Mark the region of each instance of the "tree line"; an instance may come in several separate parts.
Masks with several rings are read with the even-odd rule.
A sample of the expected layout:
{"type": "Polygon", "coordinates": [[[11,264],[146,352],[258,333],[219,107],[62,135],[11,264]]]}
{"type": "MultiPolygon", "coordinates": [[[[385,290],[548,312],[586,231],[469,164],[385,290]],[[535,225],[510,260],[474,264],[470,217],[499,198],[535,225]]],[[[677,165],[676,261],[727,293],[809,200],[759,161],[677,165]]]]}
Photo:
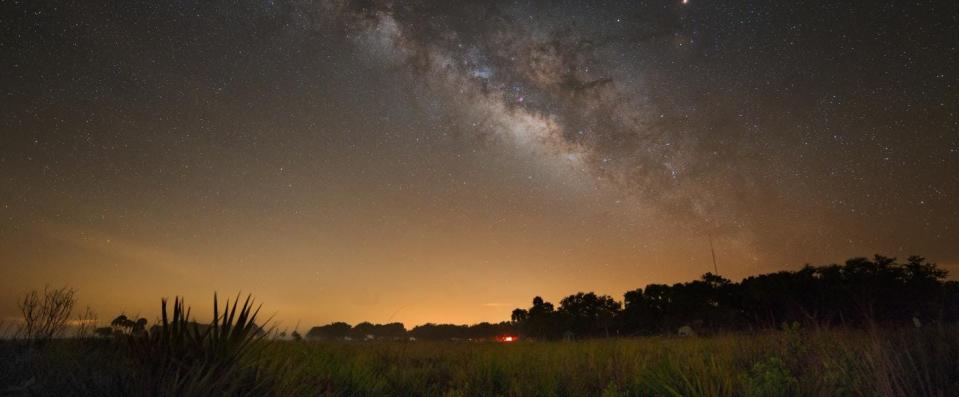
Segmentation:
{"type": "Polygon", "coordinates": [[[515,333],[514,325],[509,322],[493,323],[486,322],[470,325],[444,324],[429,323],[416,326],[412,330],[407,330],[402,323],[374,324],[367,322],[360,323],[354,326],[343,322],[335,322],[330,324],[311,328],[306,335],[306,339],[394,339],[398,340],[411,338],[429,340],[452,340],[489,339],[502,335],[515,333]]]}
{"type": "Polygon", "coordinates": [[[537,296],[530,308],[513,310],[511,322],[518,332],[538,338],[557,338],[573,335],[577,337],[623,336],[676,333],[682,326],[703,333],[765,329],[795,323],[819,327],[847,326],[900,325],[918,326],[959,320],[959,281],[945,281],[947,272],[921,257],[912,255],[904,264],[893,258],[876,255],[873,259],[853,258],[840,265],[806,266],[796,271],[783,271],[752,276],[737,283],[708,272],[698,280],[670,285],[656,284],[626,292],[622,304],[609,296],[590,293],[579,293],[563,298],[557,308],[537,296]]]}
{"type": "MultiPolygon", "coordinates": [[[[947,272],[923,257],[911,256],[903,263],[894,258],[877,255],[872,258],[852,258],[841,264],[806,266],[796,271],[781,271],[748,277],[737,283],[708,272],[697,280],[669,285],[653,284],[626,292],[621,302],[608,295],[581,292],[562,298],[556,306],[537,296],[530,307],[514,309],[508,322],[465,325],[427,323],[407,330],[402,323],[375,324],[366,322],[355,325],[339,322],[311,328],[304,337],[311,339],[487,339],[507,335],[547,339],[648,335],[677,333],[681,329],[688,333],[761,330],[799,323],[814,327],[921,326],[959,321],[959,282],[946,280],[947,272]]],[[[13,335],[34,340],[47,340],[64,334],[75,300],[75,291],[70,287],[32,291],[17,302],[23,316],[23,324],[13,335]]],[[[89,334],[103,337],[152,335],[157,325],[149,327],[146,319],[120,315],[107,326],[95,328],[95,316],[88,307],[75,321],[79,338],[89,334]]],[[[206,329],[210,325],[196,323],[193,328],[206,329]]],[[[261,334],[267,332],[256,325],[255,332],[261,334]]],[[[295,339],[303,338],[295,330],[291,335],[295,339]]]]}
{"type": "Polygon", "coordinates": [[[946,280],[947,272],[921,256],[911,256],[903,263],[894,258],[877,255],[872,258],[852,258],[841,264],[818,266],[807,265],[797,271],[781,271],[748,277],[737,283],[715,274],[707,273],[697,280],[669,285],[653,284],[626,292],[621,302],[608,295],[581,292],[562,298],[557,306],[537,296],[530,307],[513,309],[510,321],[495,324],[484,323],[473,325],[425,324],[406,331],[401,323],[382,324],[361,323],[354,327],[342,322],[311,328],[306,338],[357,338],[482,339],[511,334],[542,339],[579,338],[671,334],[682,328],[698,333],[759,330],[797,323],[815,327],[915,326],[959,321],[959,282],[946,280]]]}

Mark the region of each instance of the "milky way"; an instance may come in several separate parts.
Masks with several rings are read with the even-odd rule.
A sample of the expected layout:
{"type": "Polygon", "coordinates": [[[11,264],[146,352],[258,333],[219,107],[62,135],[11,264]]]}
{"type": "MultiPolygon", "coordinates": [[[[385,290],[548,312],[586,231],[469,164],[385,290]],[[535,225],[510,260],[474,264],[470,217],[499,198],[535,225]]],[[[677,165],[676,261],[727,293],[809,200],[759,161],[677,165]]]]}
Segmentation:
{"type": "MultiPolygon", "coordinates": [[[[468,122],[473,134],[490,134],[518,145],[529,146],[545,161],[568,162],[568,173],[583,168],[596,180],[612,186],[628,196],[634,211],[646,217],[663,217],[699,229],[702,234],[718,234],[748,245],[758,244],[753,219],[770,217],[753,203],[775,201],[779,192],[754,186],[762,183],[760,171],[742,157],[751,155],[739,149],[741,138],[724,130],[723,147],[718,149],[709,135],[718,133],[707,124],[716,120],[691,120],[698,107],[715,108],[719,97],[686,99],[688,86],[642,60],[664,56],[663,52],[693,44],[694,39],[675,33],[685,10],[671,3],[629,14],[624,28],[623,17],[603,22],[594,17],[571,24],[569,18],[541,17],[535,6],[503,2],[439,6],[435,4],[331,2],[322,8],[365,51],[381,62],[396,63],[420,82],[427,98],[441,97],[449,105],[445,110],[468,122]]],[[[792,228],[805,228],[806,219],[791,218],[792,228]]],[[[639,219],[653,224],[663,221],[639,219]]]]}
{"type": "MultiPolygon", "coordinates": [[[[158,297],[184,293],[192,300],[205,299],[211,291],[252,291],[289,321],[500,321],[536,293],[551,300],[581,289],[614,295],[654,282],[681,282],[714,270],[710,248],[714,246],[720,274],[731,278],[878,253],[894,256],[921,254],[955,272],[959,263],[959,30],[957,2],[737,1],[449,1],[243,0],[236,2],[5,2],[0,34],[0,302],[13,302],[23,288],[70,283],[96,308],[148,313],[158,297]]],[[[5,305],[0,316],[17,313],[14,305],[5,305]]]]}
{"type": "MultiPolygon", "coordinates": [[[[618,45],[600,32],[585,35],[554,23],[537,21],[526,7],[500,9],[496,4],[480,5],[436,10],[426,7],[385,5],[356,9],[356,4],[330,6],[350,33],[355,34],[359,45],[391,61],[400,62],[419,77],[432,94],[445,96],[458,103],[455,112],[472,121],[477,133],[490,132],[510,139],[521,145],[534,145],[546,154],[586,164],[597,177],[609,179],[639,193],[642,199],[660,198],[682,189],[674,182],[691,171],[698,156],[695,137],[680,129],[670,127],[642,86],[641,76],[630,82],[617,77],[625,75],[643,76],[641,66],[611,65],[604,57],[618,45]]],[[[659,37],[651,35],[635,42],[641,44],[659,37]]],[[[683,196],[678,198],[699,205],[695,198],[683,196]]]]}

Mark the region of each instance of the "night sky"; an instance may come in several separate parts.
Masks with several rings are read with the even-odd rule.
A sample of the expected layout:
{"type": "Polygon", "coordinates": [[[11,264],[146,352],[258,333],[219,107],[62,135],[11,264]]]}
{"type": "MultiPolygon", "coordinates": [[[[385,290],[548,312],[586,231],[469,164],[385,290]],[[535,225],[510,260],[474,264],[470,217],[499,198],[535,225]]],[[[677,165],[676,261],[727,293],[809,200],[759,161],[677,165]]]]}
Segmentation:
{"type": "Polygon", "coordinates": [[[713,270],[709,241],[715,248],[719,273],[734,280],[753,274],[845,260],[851,256],[920,254],[959,273],[959,5],[956,1],[747,1],[713,0],[460,2],[456,1],[0,1],[0,318],[16,317],[16,296],[44,284],[76,286],[80,299],[107,320],[122,311],[154,317],[161,296],[184,295],[196,309],[207,309],[211,293],[253,292],[283,324],[315,325],[335,320],[407,323],[501,321],[537,294],[551,300],[589,289],[621,298],[623,292],[652,283],[687,281],[713,270]]]}

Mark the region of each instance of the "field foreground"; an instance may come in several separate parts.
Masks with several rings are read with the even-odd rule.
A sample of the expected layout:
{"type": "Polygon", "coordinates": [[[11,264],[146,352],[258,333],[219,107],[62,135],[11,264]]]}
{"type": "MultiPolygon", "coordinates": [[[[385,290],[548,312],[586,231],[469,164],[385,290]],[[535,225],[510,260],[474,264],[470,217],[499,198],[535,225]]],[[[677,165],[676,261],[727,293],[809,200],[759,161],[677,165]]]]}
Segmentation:
{"type": "Polygon", "coordinates": [[[9,341],[0,344],[0,389],[4,395],[248,395],[439,396],[600,396],[837,396],[947,396],[959,389],[959,329],[928,327],[923,329],[810,331],[794,328],[757,334],[737,334],[695,338],[658,337],[561,342],[529,341],[511,344],[487,342],[363,342],[262,341],[255,352],[228,366],[217,362],[198,363],[175,370],[155,368],[138,359],[128,345],[112,339],[56,340],[39,346],[9,341]]]}

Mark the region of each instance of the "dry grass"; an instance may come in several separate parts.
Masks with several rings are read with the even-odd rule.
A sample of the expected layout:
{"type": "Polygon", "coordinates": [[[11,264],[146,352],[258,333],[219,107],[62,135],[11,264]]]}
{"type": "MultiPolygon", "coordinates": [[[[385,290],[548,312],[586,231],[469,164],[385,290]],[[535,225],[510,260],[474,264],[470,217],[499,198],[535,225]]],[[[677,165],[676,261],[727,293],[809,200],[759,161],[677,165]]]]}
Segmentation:
{"type": "MultiPolygon", "coordinates": [[[[946,396],[959,387],[959,329],[949,328],[805,331],[797,328],[754,334],[738,334],[701,338],[673,338],[661,337],[563,342],[528,342],[513,344],[454,342],[265,342],[256,355],[247,355],[229,372],[221,372],[214,395],[254,393],[261,395],[402,396],[568,396],[946,396]]],[[[61,341],[39,350],[33,347],[4,344],[0,379],[4,385],[17,386],[33,381],[25,389],[40,395],[76,394],[117,395],[137,390],[157,390],[157,396],[176,389],[177,395],[210,394],[209,389],[196,387],[206,380],[181,373],[176,388],[145,388],[130,357],[110,341],[61,341]]]]}

